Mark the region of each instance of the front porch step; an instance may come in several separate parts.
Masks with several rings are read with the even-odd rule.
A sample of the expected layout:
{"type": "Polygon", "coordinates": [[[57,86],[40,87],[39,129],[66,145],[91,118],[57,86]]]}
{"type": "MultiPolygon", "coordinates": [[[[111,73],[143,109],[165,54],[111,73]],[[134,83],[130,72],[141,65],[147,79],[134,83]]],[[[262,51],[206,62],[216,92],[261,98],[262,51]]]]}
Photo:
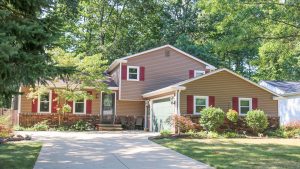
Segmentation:
{"type": "Polygon", "coordinates": [[[119,131],[123,130],[122,125],[120,124],[96,124],[96,129],[99,131],[119,131]]]}

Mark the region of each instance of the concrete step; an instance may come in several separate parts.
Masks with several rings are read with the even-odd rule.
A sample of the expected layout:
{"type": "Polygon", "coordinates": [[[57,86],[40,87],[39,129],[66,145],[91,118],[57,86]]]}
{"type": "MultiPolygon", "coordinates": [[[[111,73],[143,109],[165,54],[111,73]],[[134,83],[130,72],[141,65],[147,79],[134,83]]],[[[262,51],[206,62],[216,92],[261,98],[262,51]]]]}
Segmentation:
{"type": "Polygon", "coordinates": [[[120,131],[124,129],[122,127],[121,124],[96,124],[96,129],[99,131],[120,131]]]}

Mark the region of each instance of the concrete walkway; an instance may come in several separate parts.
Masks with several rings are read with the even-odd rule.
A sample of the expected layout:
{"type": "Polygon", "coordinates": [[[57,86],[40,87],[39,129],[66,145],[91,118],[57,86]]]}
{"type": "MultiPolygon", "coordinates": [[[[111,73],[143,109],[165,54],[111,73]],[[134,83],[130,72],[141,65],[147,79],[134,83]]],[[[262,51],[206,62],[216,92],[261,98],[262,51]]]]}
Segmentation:
{"type": "Polygon", "coordinates": [[[34,169],[98,169],[156,169],[198,169],[211,168],[206,165],[169,149],[161,146],[148,140],[147,138],[154,135],[153,133],[135,132],[53,132],[22,132],[22,135],[26,133],[32,135],[33,139],[44,142],[43,146],[36,163],[34,169]]]}

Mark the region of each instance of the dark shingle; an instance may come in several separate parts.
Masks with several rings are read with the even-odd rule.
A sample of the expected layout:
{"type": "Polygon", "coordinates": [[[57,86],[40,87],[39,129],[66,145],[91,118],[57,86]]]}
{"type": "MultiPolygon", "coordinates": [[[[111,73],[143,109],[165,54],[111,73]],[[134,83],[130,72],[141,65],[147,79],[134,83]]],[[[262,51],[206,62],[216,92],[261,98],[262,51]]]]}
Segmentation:
{"type": "Polygon", "coordinates": [[[262,81],[264,82],[281,90],[287,94],[288,93],[296,93],[300,92],[300,82],[283,81],[262,81]]]}

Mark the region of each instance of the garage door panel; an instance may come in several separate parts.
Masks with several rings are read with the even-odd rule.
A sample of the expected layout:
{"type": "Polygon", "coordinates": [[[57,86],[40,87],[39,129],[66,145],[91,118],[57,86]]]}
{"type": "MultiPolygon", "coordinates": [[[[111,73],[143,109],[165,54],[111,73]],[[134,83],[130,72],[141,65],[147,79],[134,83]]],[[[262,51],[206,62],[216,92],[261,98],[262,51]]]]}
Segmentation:
{"type": "Polygon", "coordinates": [[[169,123],[169,120],[173,113],[174,109],[172,104],[171,103],[170,98],[166,98],[162,99],[153,101],[152,108],[152,127],[153,131],[158,132],[162,130],[171,130],[171,127],[169,123]]]}

